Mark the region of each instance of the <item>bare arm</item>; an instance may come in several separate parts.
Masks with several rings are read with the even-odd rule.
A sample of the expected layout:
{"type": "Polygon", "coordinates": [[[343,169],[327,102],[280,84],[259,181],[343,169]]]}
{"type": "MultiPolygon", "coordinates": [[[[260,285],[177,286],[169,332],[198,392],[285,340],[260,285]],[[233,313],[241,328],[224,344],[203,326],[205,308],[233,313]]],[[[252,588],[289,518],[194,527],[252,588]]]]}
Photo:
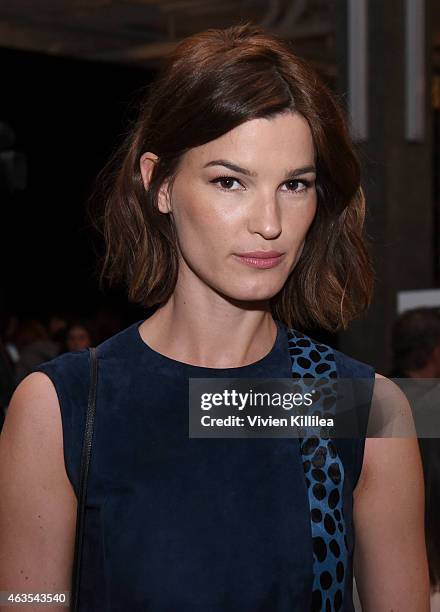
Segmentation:
{"type": "MultiPolygon", "coordinates": [[[[0,439],[0,590],[27,593],[70,591],[71,579],[75,533],[77,500],[71,484],[65,471],[61,417],[57,395],[50,379],[44,373],[36,372],[26,377],[17,388],[9,406],[0,439]]],[[[53,610],[59,607],[27,606],[0,606],[0,610],[53,610]]]]}
{"type": "MultiPolygon", "coordinates": [[[[423,474],[417,438],[413,437],[366,438],[362,473],[354,493],[354,521],[356,538],[354,560],[354,572],[363,612],[430,612],[430,593],[424,529],[424,493],[423,474]]],[[[409,424],[412,420],[411,409],[404,394],[393,382],[388,381],[395,388],[390,400],[409,424]]],[[[376,374],[376,379],[385,377],[376,374]]]]}

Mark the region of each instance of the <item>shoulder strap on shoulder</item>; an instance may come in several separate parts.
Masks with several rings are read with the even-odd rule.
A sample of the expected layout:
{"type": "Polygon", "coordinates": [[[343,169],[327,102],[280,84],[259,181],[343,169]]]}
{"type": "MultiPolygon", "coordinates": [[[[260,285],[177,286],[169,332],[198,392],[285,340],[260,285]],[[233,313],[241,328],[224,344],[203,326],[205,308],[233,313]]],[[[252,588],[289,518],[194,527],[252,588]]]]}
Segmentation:
{"type": "Polygon", "coordinates": [[[74,557],[71,592],[70,608],[72,612],[76,612],[78,608],[79,591],[81,568],[81,556],[84,528],[84,520],[87,489],[87,482],[92,448],[94,420],[96,405],[97,375],[98,371],[97,353],[95,346],[89,349],[90,365],[90,384],[85,428],[83,442],[82,451],[78,501],[74,557]]]}

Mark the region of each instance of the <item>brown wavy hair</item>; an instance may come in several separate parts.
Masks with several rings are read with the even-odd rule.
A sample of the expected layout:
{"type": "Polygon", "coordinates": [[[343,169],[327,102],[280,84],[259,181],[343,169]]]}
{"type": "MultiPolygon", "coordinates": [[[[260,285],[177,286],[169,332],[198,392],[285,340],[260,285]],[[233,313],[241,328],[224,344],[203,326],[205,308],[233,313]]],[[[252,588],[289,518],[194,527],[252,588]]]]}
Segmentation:
{"type": "Polygon", "coordinates": [[[137,119],[131,127],[124,141],[98,177],[98,192],[105,207],[94,218],[104,237],[105,251],[102,259],[100,282],[122,283],[127,287],[129,300],[147,307],[163,305],[174,291],[178,273],[178,257],[175,229],[170,215],[161,213],[157,207],[158,190],[166,179],[171,186],[181,158],[188,150],[217,138],[248,120],[276,115],[289,110],[300,113],[309,123],[316,152],[317,212],[308,232],[302,254],[283,287],[270,301],[273,315],[290,327],[320,327],[333,332],[344,327],[370,305],[373,289],[374,275],[364,233],[365,201],[360,182],[360,165],[349,135],[343,112],[333,94],[308,64],[294,54],[289,43],[250,23],[246,23],[225,29],[209,29],[184,39],[167,58],[158,75],[148,88],[137,119]],[[149,189],[145,190],[140,171],[140,156],[149,150],[159,157],[152,174],[149,189]]]}

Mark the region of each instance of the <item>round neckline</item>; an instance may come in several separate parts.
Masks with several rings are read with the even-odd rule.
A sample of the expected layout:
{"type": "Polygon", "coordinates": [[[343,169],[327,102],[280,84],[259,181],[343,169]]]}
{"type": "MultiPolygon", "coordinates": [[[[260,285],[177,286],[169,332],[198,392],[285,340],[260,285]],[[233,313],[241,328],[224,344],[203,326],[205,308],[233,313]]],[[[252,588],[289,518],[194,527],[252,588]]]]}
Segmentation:
{"type": "Polygon", "coordinates": [[[282,341],[282,323],[278,319],[274,319],[277,327],[276,337],[272,346],[268,353],[258,360],[249,364],[235,367],[221,368],[213,368],[204,366],[200,366],[177,360],[167,356],[155,350],[147,344],[140,334],[139,326],[147,319],[143,319],[133,324],[133,330],[138,344],[142,350],[164,365],[181,369],[186,368],[196,371],[217,372],[239,372],[247,369],[261,366],[266,364],[272,357],[279,347],[282,341]]]}

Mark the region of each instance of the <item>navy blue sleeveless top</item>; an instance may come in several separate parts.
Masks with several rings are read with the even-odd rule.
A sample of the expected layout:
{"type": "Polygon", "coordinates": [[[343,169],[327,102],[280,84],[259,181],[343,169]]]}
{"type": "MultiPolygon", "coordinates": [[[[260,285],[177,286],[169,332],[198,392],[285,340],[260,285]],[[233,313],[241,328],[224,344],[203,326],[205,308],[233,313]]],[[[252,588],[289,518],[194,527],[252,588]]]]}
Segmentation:
{"type": "MultiPolygon", "coordinates": [[[[79,602],[81,612],[310,612],[354,611],[352,598],[354,531],[352,519],[353,491],[362,467],[365,438],[336,439],[322,438],[188,438],[188,377],[265,378],[312,377],[358,377],[372,380],[363,402],[367,409],[360,415],[360,430],[365,432],[374,378],[374,369],[277,321],[278,334],[270,352],[257,362],[237,368],[222,369],[193,366],[169,358],[151,349],[139,335],[140,321],[98,345],[98,384],[94,437],[88,487],[79,602]]],[[[61,409],[66,473],[78,497],[80,462],[90,376],[88,350],[66,353],[35,368],[47,374],[55,386],[61,409]]]]}

